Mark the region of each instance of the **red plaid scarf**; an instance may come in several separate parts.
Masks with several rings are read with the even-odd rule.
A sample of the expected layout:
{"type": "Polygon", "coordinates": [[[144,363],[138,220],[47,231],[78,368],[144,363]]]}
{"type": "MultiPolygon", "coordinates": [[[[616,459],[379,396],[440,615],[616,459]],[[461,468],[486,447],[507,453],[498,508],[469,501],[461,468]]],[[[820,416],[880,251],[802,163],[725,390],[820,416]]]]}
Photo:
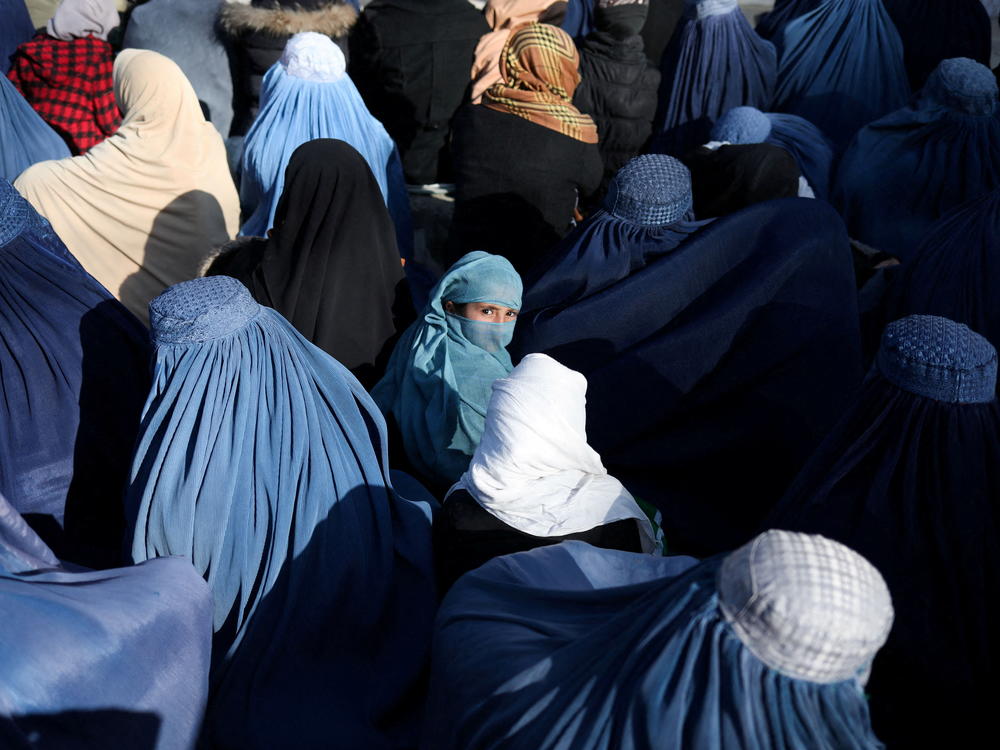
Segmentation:
{"type": "Polygon", "coordinates": [[[91,36],[68,41],[58,40],[40,32],[34,39],[19,46],[14,55],[8,77],[44,120],[61,135],[75,154],[83,153],[116,131],[120,123],[120,114],[114,97],[112,74],[113,61],[111,44],[91,36]]]}

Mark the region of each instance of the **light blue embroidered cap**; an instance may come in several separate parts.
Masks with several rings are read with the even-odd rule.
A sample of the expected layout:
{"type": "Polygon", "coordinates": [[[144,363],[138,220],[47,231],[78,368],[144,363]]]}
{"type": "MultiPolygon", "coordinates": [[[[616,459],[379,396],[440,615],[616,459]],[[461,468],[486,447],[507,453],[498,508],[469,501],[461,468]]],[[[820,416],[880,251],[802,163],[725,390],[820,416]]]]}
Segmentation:
{"type": "Polygon", "coordinates": [[[622,167],[611,181],[602,206],[612,215],[625,221],[644,226],[666,226],[683,219],[690,210],[693,203],[690,172],[685,165],[673,157],[661,154],[645,154],[632,159],[622,167]]]}
{"type": "Polygon", "coordinates": [[[748,106],[741,106],[730,109],[714,125],[710,137],[714,141],[726,142],[734,144],[751,144],[764,143],[769,136],[772,128],[771,121],[767,115],[756,108],[748,106]]]}
{"type": "Polygon", "coordinates": [[[195,343],[223,337],[238,330],[255,317],[262,309],[242,283],[233,278],[225,276],[213,276],[184,282],[174,285],[155,298],[149,305],[149,314],[154,343],[195,343]]]}

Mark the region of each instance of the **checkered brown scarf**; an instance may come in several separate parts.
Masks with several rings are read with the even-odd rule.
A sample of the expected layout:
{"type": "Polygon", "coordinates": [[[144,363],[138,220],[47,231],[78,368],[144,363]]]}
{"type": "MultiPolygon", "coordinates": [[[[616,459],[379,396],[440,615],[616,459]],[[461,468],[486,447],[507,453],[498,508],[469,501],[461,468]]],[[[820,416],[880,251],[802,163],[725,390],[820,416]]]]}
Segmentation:
{"type": "Polygon", "coordinates": [[[501,81],[492,85],[483,95],[483,104],[488,108],[512,114],[586,143],[598,143],[597,127],[591,117],[580,112],[571,103],[574,92],[580,81],[578,52],[572,39],[567,33],[554,26],[533,22],[520,27],[513,32],[503,50],[500,60],[501,81]]]}

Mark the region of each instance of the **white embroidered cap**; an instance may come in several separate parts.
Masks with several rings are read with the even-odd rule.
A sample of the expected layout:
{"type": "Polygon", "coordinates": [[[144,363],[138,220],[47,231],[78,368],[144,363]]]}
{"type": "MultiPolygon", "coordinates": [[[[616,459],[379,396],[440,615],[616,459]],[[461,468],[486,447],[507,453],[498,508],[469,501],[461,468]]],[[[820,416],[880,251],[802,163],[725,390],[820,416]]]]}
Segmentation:
{"type": "Polygon", "coordinates": [[[293,35],[288,41],[279,61],[288,75],[305,80],[324,82],[338,81],[346,72],[346,60],[342,51],[328,36],[314,32],[304,32],[293,35]]]}

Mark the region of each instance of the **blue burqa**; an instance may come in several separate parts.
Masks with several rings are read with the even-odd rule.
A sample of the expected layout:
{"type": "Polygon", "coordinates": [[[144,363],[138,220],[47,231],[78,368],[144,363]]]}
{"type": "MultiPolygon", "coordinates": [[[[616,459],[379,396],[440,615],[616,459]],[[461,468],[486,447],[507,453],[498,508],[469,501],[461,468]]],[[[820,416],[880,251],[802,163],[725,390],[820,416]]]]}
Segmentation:
{"type": "Polygon", "coordinates": [[[910,259],[934,222],[950,209],[1000,186],[1000,118],[997,113],[997,84],[991,70],[971,60],[961,58],[942,62],[917,96],[905,107],[861,129],[840,163],[832,200],[846,220],[851,237],[905,260],[910,259]]]}
{"type": "Polygon", "coordinates": [[[572,541],[498,558],[463,576],[447,595],[436,621],[430,694],[422,747],[426,750],[643,750],[647,748],[724,748],[728,750],[769,750],[773,748],[881,749],[871,729],[865,697],[855,679],[824,684],[791,678],[765,664],[742,643],[720,610],[716,578],[723,560],[717,557],[700,564],[690,557],[659,558],[596,548],[581,542],[572,541]]]}
{"type": "Polygon", "coordinates": [[[774,102],[774,110],[801,116],[813,123],[842,150],[858,130],[870,122],[904,105],[910,92],[903,60],[903,47],[895,26],[879,0],[827,0],[814,10],[791,21],[783,29],[774,102]]]}
{"type": "MultiPolygon", "coordinates": [[[[634,495],[660,507],[668,550],[701,556],[732,548],[747,540],[840,413],[840,408],[862,377],[855,286],[847,235],[837,213],[825,202],[793,198],[760,203],[718,220],[635,272],[587,296],[521,314],[513,353],[544,352],[588,377],[588,437],[608,468],[634,495]]],[[[532,306],[541,304],[529,290],[532,306]]]]}
{"type": "Polygon", "coordinates": [[[928,314],[942,316],[966,325],[989,340],[996,347],[1000,347],[1000,262],[1000,188],[970,201],[948,213],[932,226],[910,260],[895,270],[883,299],[883,320],[891,321],[913,314],[928,314]]]}
{"type": "Polygon", "coordinates": [[[783,29],[790,21],[813,10],[825,0],[776,0],[771,11],[761,14],[755,29],[761,36],[772,41],[777,44],[781,43],[783,29]]]}
{"type": "Polygon", "coordinates": [[[436,596],[432,581],[429,507],[400,497],[390,483],[384,421],[369,396],[347,369],[301,336],[282,316],[254,301],[246,287],[230,277],[217,276],[176,284],[150,303],[150,315],[155,345],[154,384],[144,411],[128,496],[128,508],[134,528],[131,550],[135,561],[175,554],[187,557],[207,580],[214,596],[214,635],[209,704],[203,731],[205,745],[223,748],[324,747],[390,748],[412,746],[436,596]]]}
{"type": "Polygon", "coordinates": [[[211,635],[211,597],[207,586],[187,562],[178,558],[155,560],[137,566],[94,572],[62,567],[56,556],[0,495],[0,612],[4,613],[0,645],[0,744],[5,748],[58,748],[66,750],[106,747],[170,750],[194,747],[207,696],[211,635]]]}
{"type": "Polygon", "coordinates": [[[1000,519],[1000,410],[995,399],[996,352],[983,338],[950,320],[913,316],[889,327],[871,375],[834,430],[802,471],[767,526],[818,533],[849,545],[874,563],[888,583],[896,611],[896,623],[886,646],[876,659],[869,688],[874,726],[889,747],[971,747],[993,730],[995,681],[1000,669],[1000,650],[995,637],[1000,624],[1000,549],[996,542],[1000,519]],[[885,355],[903,351],[912,361],[908,372],[885,355]]]}
{"type": "Polygon", "coordinates": [[[991,62],[991,28],[993,24],[981,0],[882,0],[902,38],[906,66],[911,86],[915,91],[922,87],[933,70],[942,60],[958,57],[967,57],[988,66],[991,62]]]}
{"type": "Polygon", "coordinates": [[[0,179],[12,182],[26,169],[37,162],[55,159],[69,158],[71,154],[65,142],[38,114],[5,76],[0,75],[0,179]]]}
{"type": "MultiPolygon", "coordinates": [[[[325,66],[322,73],[333,80],[309,79],[300,76],[315,75],[288,62],[297,75],[289,74],[284,58],[275,63],[264,76],[260,98],[260,111],[246,136],[242,162],[240,197],[244,214],[249,216],[239,232],[246,236],[264,236],[273,225],[276,210],[284,185],[284,174],[292,154],[298,146],[310,140],[328,138],[345,141],[364,157],[375,176],[395,226],[400,254],[405,258],[412,257],[413,240],[409,201],[398,150],[385,128],[368,110],[354,84],[343,69],[343,54],[329,38],[323,37],[329,48],[315,52],[303,65],[325,66]]],[[[300,37],[317,37],[321,35],[309,33],[294,36],[288,45],[294,45],[300,37]]]]}
{"type": "Polygon", "coordinates": [[[0,181],[0,460],[0,491],[63,559],[93,567],[107,567],[121,562],[122,499],[142,404],[149,387],[147,333],[140,323],[77,263],[45,220],[5,181],[0,181]]]}
{"type": "Polygon", "coordinates": [[[594,26],[593,18],[595,5],[598,0],[569,0],[561,27],[565,31],[574,39],[581,39],[591,32],[594,26]]]}
{"type": "Polygon", "coordinates": [[[817,198],[827,199],[829,195],[833,154],[832,144],[815,125],[799,116],[779,113],[764,113],[749,107],[737,107],[728,112],[713,126],[711,137],[713,141],[721,141],[737,144],[767,143],[783,148],[792,155],[817,198]]]}
{"type": "MultiPolygon", "coordinates": [[[[11,64],[10,59],[19,45],[30,40],[36,33],[26,6],[24,0],[0,0],[0,19],[4,20],[0,28],[0,76],[6,76],[11,64]]],[[[6,139],[0,139],[0,144],[4,143],[6,139]]]]}
{"type": "Polygon", "coordinates": [[[732,107],[746,105],[769,109],[774,92],[777,59],[774,46],[756,35],[734,0],[689,0],[684,17],[679,24],[664,55],[661,67],[660,107],[655,120],[654,151],[679,156],[707,141],[711,124],[732,107]]]}

